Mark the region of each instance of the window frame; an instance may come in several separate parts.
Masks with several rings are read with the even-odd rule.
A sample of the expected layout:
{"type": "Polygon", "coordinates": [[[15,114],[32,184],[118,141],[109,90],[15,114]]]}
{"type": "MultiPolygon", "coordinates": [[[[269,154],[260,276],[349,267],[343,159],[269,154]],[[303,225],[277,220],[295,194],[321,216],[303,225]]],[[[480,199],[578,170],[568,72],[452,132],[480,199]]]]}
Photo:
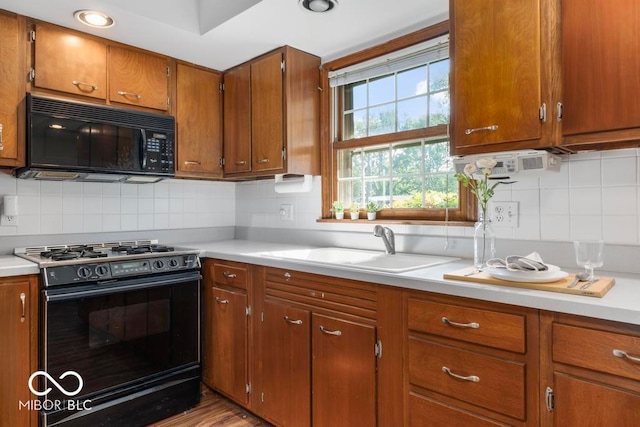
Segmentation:
{"type": "MultiPolygon", "coordinates": [[[[426,128],[372,136],[342,141],[340,132],[342,124],[338,124],[338,140],[333,140],[333,91],[329,86],[329,72],[347,67],[448,34],[450,30],[449,21],[444,21],[387,42],[323,64],[321,70],[321,164],[322,186],[322,221],[332,221],[331,205],[338,191],[337,170],[338,150],[399,142],[415,139],[430,139],[449,135],[449,125],[438,125],[426,128]]],[[[477,202],[469,189],[459,184],[459,208],[383,209],[378,212],[376,222],[399,222],[409,224],[441,224],[445,222],[458,225],[471,225],[477,218],[477,202]]],[[[339,95],[337,103],[341,104],[342,100],[339,95]]],[[[342,112],[342,105],[338,106],[342,112]]]]}

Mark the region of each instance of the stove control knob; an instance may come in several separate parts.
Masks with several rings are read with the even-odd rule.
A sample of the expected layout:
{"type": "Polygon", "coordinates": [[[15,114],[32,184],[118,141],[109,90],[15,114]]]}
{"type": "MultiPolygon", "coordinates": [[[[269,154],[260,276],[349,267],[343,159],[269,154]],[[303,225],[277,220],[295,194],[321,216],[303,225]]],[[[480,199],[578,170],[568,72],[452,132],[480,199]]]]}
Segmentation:
{"type": "Polygon", "coordinates": [[[85,266],[78,268],[77,273],[78,277],[85,279],[89,278],[90,277],[92,273],[91,269],[85,266]]]}
{"type": "Polygon", "coordinates": [[[159,270],[161,270],[165,268],[165,264],[164,260],[160,259],[158,259],[154,261],[153,264],[154,269],[159,270]]]}
{"type": "Polygon", "coordinates": [[[179,260],[176,258],[171,258],[169,261],[169,267],[172,268],[177,268],[179,265],[179,260]]]}
{"type": "Polygon", "coordinates": [[[96,275],[100,277],[102,277],[106,275],[109,271],[108,267],[104,265],[98,265],[95,270],[96,275]]]}

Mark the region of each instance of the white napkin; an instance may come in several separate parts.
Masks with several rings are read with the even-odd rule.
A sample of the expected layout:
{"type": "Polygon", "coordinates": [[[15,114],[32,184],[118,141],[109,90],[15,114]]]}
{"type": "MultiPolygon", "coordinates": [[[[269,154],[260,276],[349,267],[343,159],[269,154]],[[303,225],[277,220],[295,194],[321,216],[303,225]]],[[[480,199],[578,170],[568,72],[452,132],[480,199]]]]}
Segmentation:
{"type": "Polygon", "coordinates": [[[540,255],[536,252],[533,252],[525,256],[513,255],[508,256],[504,259],[498,258],[493,258],[487,261],[487,266],[494,268],[504,268],[509,271],[547,271],[548,267],[543,261],[540,255]]]}

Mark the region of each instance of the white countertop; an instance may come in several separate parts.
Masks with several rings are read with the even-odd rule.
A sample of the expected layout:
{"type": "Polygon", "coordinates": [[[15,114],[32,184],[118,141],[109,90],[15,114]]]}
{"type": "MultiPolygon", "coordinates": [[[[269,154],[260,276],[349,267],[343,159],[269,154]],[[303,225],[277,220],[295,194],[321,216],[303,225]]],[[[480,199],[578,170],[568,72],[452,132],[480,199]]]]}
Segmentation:
{"type": "Polygon", "coordinates": [[[0,256],[0,277],[4,277],[35,274],[39,274],[40,271],[38,265],[22,258],[11,255],[4,256],[0,256]]]}
{"type": "Polygon", "coordinates": [[[242,240],[227,240],[208,243],[186,243],[181,245],[202,250],[200,256],[288,269],[405,288],[478,299],[591,317],[640,325],[640,275],[601,271],[600,275],[615,278],[615,285],[604,297],[600,298],[493,285],[449,280],[443,279],[443,274],[471,266],[471,260],[466,259],[432,267],[398,274],[358,270],[338,265],[319,265],[287,259],[266,258],[260,255],[261,252],[309,248],[310,246],[293,245],[242,240]]]}

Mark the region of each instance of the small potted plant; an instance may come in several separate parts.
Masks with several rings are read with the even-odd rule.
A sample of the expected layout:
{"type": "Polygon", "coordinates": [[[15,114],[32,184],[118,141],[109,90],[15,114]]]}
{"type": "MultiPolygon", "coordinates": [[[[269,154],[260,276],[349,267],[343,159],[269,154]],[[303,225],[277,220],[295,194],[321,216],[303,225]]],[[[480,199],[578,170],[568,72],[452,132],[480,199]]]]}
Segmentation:
{"type": "Polygon", "coordinates": [[[365,207],[367,214],[367,219],[370,220],[375,220],[376,218],[376,214],[380,209],[376,203],[374,202],[368,202],[365,207]]]}
{"type": "Polygon", "coordinates": [[[349,208],[351,220],[355,220],[359,219],[359,210],[360,210],[358,206],[355,202],[352,202],[349,208]]]}
{"type": "Polygon", "coordinates": [[[339,201],[334,201],[332,205],[331,211],[335,213],[335,216],[337,220],[342,220],[344,217],[344,209],[343,204],[339,201]]]}

